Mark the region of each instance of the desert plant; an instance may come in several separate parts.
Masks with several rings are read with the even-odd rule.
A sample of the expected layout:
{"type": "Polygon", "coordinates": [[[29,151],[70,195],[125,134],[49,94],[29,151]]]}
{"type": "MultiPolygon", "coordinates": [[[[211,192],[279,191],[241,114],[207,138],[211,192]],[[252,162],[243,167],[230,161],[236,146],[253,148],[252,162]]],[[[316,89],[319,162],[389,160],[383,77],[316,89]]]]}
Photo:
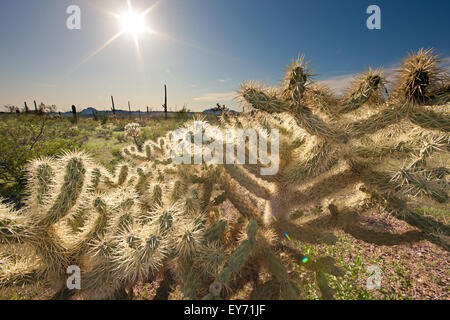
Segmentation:
{"type": "Polygon", "coordinates": [[[27,115],[15,116],[5,118],[0,121],[0,134],[2,138],[0,142],[0,191],[1,197],[6,198],[19,204],[24,191],[26,180],[26,171],[25,169],[27,162],[34,158],[44,156],[53,156],[61,154],[65,150],[75,147],[76,142],[72,133],[73,130],[67,126],[61,126],[47,115],[36,117],[32,115],[27,115]]]}
{"type": "Polygon", "coordinates": [[[72,111],[74,123],[77,123],[78,122],[77,111],[76,106],[74,105],[72,105],[72,111]]]}
{"type": "MultiPolygon", "coordinates": [[[[370,105],[372,115],[353,115],[356,110],[364,107],[377,92],[373,75],[356,84],[350,99],[335,99],[329,91],[314,85],[307,65],[301,57],[288,66],[285,78],[280,88],[267,88],[252,82],[243,85],[240,92],[241,98],[253,108],[253,112],[234,117],[222,114],[220,127],[200,120],[207,138],[216,130],[254,128],[266,133],[259,138],[268,141],[276,128],[279,132],[279,171],[266,177],[259,171],[268,164],[262,163],[241,165],[210,163],[175,165],[171,158],[178,145],[173,131],[158,139],[145,142],[141,149],[133,145],[121,150],[127,161],[118,164],[114,176],[83,153],[70,153],[56,159],[37,159],[28,168],[29,196],[25,205],[19,212],[3,204],[0,208],[0,239],[6,250],[21,252],[19,260],[1,259],[0,286],[46,277],[61,293],[65,293],[65,268],[76,264],[82,269],[82,288],[78,295],[90,298],[128,297],[137,282],[162,280],[156,297],[167,297],[169,291],[178,285],[184,298],[193,299],[231,298],[250,281],[254,283],[254,296],[264,297],[270,287],[270,298],[296,299],[301,297],[301,288],[293,280],[285,265],[286,260],[312,273],[324,299],[333,299],[333,292],[327,282],[327,274],[342,276],[342,272],[330,257],[310,258],[292,245],[293,240],[303,243],[334,243],[336,239],[331,232],[338,229],[360,240],[379,245],[390,245],[426,239],[448,250],[450,229],[447,225],[418,214],[411,208],[413,201],[422,198],[443,203],[448,201],[448,167],[437,164],[440,156],[447,156],[450,149],[448,105],[438,114],[419,104],[391,97],[383,104],[370,105]],[[360,201],[374,202],[419,230],[396,234],[371,230],[359,222],[360,201]],[[289,217],[299,218],[309,207],[319,215],[295,225],[289,217]],[[260,285],[262,271],[270,278],[260,285]],[[315,99],[324,92],[327,99],[315,99]],[[339,124],[329,118],[340,118],[339,124]],[[324,102],[336,105],[320,106],[324,102]]],[[[189,154],[194,160],[203,147],[189,154]]],[[[184,127],[190,131],[195,123],[187,122],[184,127]]],[[[406,96],[411,86],[403,86],[406,96]]]]}
{"type": "Polygon", "coordinates": [[[383,96],[386,89],[383,83],[382,71],[378,69],[374,70],[371,68],[359,75],[344,96],[343,107],[340,111],[340,113],[346,113],[358,109],[365,103],[369,103],[373,106],[375,106],[383,101],[383,96]]]}
{"type": "Polygon", "coordinates": [[[140,135],[141,134],[140,125],[136,123],[130,123],[125,126],[125,132],[127,136],[133,138],[134,141],[136,146],[139,146],[137,139],[140,135]]]}
{"type": "Polygon", "coordinates": [[[426,96],[432,91],[437,89],[441,79],[442,81],[443,71],[439,68],[440,58],[430,49],[426,50],[422,48],[416,52],[411,52],[402,62],[402,64],[398,72],[396,85],[394,88],[394,93],[397,97],[399,99],[412,103],[421,103],[425,102],[426,96]]]}

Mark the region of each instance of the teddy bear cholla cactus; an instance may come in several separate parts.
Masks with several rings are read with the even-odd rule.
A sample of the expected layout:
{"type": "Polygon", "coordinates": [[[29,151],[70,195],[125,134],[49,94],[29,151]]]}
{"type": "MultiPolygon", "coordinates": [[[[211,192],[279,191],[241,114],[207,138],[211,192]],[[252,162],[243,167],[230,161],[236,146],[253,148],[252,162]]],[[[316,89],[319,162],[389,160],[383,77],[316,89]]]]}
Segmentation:
{"type": "Polygon", "coordinates": [[[83,154],[68,154],[64,158],[36,160],[30,168],[30,196],[25,207],[17,212],[2,204],[0,220],[0,238],[3,243],[14,244],[13,249],[26,257],[19,265],[6,246],[2,246],[0,284],[6,285],[19,279],[30,279],[30,275],[44,276],[63,292],[66,266],[73,264],[80,265],[82,272],[82,297],[95,298],[123,297],[124,290],[130,292],[136,282],[153,280],[162,276],[164,280],[160,288],[175,287],[178,283],[185,298],[228,298],[247,283],[253,281],[256,295],[269,287],[271,298],[297,299],[300,293],[282,262],[288,259],[314,273],[323,298],[334,298],[325,274],[342,275],[330,257],[306,260],[301,252],[283,239],[288,234],[292,239],[308,243],[335,242],[330,232],[337,228],[359,239],[377,244],[391,244],[427,239],[448,249],[448,245],[436,231],[448,235],[449,227],[411,212],[408,202],[422,196],[446,203],[448,195],[447,167],[439,161],[439,155],[447,156],[449,149],[448,106],[442,106],[442,116],[410,101],[400,101],[389,98],[386,103],[373,107],[371,95],[380,93],[377,86],[384,83],[379,72],[368,72],[346,98],[337,99],[324,87],[313,84],[301,58],[289,65],[283,87],[267,89],[256,83],[243,84],[241,95],[253,108],[264,110],[235,117],[223,115],[221,128],[203,123],[218,130],[225,128],[241,128],[266,129],[269,138],[271,130],[278,129],[280,133],[280,161],[278,174],[263,177],[259,169],[265,165],[175,165],[171,163],[171,152],[174,148],[170,133],[156,141],[147,141],[140,150],[133,146],[121,150],[128,161],[119,165],[115,176],[96,164],[83,154]],[[395,215],[422,230],[396,235],[366,229],[358,220],[358,198],[366,194],[378,201],[395,215]],[[320,203],[327,203],[331,213],[296,225],[288,220],[289,215],[320,203]],[[238,218],[223,209],[225,199],[241,214],[238,218]],[[271,278],[261,285],[258,278],[263,269],[271,278]],[[355,194],[346,202],[332,201],[346,194],[355,194]],[[388,161],[397,165],[389,170],[382,165],[388,161]]]}
{"type": "Polygon", "coordinates": [[[379,199],[384,199],[389,207],[396,212],[396,216],[425,231],[423,236],[448,249],[448,244],[429,232],[431,225],[445,231],[449,228],[414,214],[401,199],[400,195],[416,197],[422,195],[442,203],[448,201],[447,163],[437,163],[440,155],[448,161],[450,121],[448,105],[433,108],[420,105],[428,93],[439,85],[434,80],[442,77],[437,66],[437,59],[431,51],[420,50],[405,60],[400,69],[395,92],[384,104],[380,104],[380,87],[384,81],[380,71],[370,71],[361,75],[336,108],[323,108],[324,99],[313,99],[322,92],[313,86],[307,64],[301,59],[290,65],[281,87],[268,89],[253,83],[244,84],[241,89],[241,95],[244,102],[259,112],[252,116],[239,119],[241,127],[254,127],[258,122],[273,128],[280,124],[285,128],[281,132],[289,132],[290,138],[282,139],[280,149],[280,170],[276,177],[266,177],[258,174],[257,166],[248,166],[243,170],[234,166],[229,170],[232,177],[255,194],[264,195],[260,192],[263,185],[267,190],[264,194],[267,200],[266,221],[273,215],[284,219],[297,208],[311,205],[324,198],[329,198],[343,192],[349,192],[346,188],[363,183],[362,189],[379,199]],[[386,163],[395,161],[398,165],[387,172],[379,171],[386,163]],[[331,110],[340,121],[328,121],[331,110]],[[379,104],[366,104],[372,100],[379,104]],[[431,109],[442,110],[437,112],[431,109]]]}
{"type": "MultiPolygon", "coordinates": [[[[124,297],[124,290],[129,292],[138,281],[146,281],[168,272],[176,277],[186,298],[196,298],[205,296],[219,269],[226,263],[225,246],[219,241],[228,226],[227,220],[208,221],[206,213],[223,201],[214,186],[218,175],[213,169],[191,168],[179,168],[169,163],[169,142],[163,137],[156,142],[150,143],[155,160],[148,160],[134,169],[125,163],[118,166],[115,176],[110,175],[108,171],[92,162],[84,153],[70,153],[59,159],[42,159],[34,161],[29,169],[29,196],[23,209],[17,212],[2,204],[0,220],[0,235],[2,252],[0,284],[9,285],[45,277],[64,297],[67,266],[78,265],[82,272],[82,290],[77,294],[86,298],[101,298],[124,297]],[[11,244],[23,256],[19,264],[9,251],[11,244]]],[[[231,239],[227,250],[232,250],[236,242],[231,239]]]]}
{"type": "Polygon", "coordinates": [[[24,207],[17,212],[2,204],[0,220],[0,234],[2,253],[0,280],[1,285],[11,285],[40,278],[48,280],[63,298],[68,293],[65,287],[67,266],[78,265],[82,272],[82,289],[77,295],[86,298],[101,298],[124,297],[138,281],[149,281],[161,275],[167,279],[173,278],[180,284],[184,298],[206,298],[228,297],[244,283],[241,279],[249,279],[248,275],[255,273],[255,257],[264,257],[264,263],[278,281],[283,298],[295,299],[298,295],[298,291],[291,282],[277,255],[269,252],[275,244],[272,230],[256,228],[263,220],[253,212],[248,212],[247,218],[221,217],[212,218],[207,214],[216,210],[228,197],[239,209],[239,197],[231,180],[225,184],[219,183],[224,174],[219,166],[176,166],[170,163],[171,144],[167,136],[152,142],[147,142],[142,154],[133,146],[124,150],[124,154],[140,164],[134,168],[125,162],[119,165],[115,175],[95,164],[84,153],[70,153],[58,159],[40,159],[33,162],[29,169],[29,196],[24,207]],[[11,259],[10,245],[23,259],[11,259]],[[217,293],[217,285],[224,289],[217,293]],[[245,235],[239,237],[241,230],[245,235]]]}
{"type": "MultiPolygon", "coordinates": [[[[259,83],[252,82],[242,85],[241,96],[250,106],[260,111],[234,118],[226,115],[221,119],[225,128],[280,129],[280,168],[275,176],[266,176],[259,174],[263,164],[238,166],[224,164],[220,181],[225,197],[248,219],[253,219],[264,231],[271,230],[277,232],[280,241],[285,233],[298,240],[315,243],[323,241],[333,242],[333,237],[325,231],[339,228],[359,239],[378,244],[391,244],[427,239],[449,250],[442,234],[436,234],[437,229],[448,235],[448,226],[421,216],[410,210],[405,200],[416,200],[422,195],[443,204],[448,200],[447,164],[439,162],[439,156],[448,156],[449,146],[448,106],[433,107],[444,110],[440,116],[426,108],[407,99],[389,97],[384,105],[380,90],[384,81],[380,71],[369,71],[360,75],[355,84],[340,101],[332,96],[329,91],[310,82],[308,71],[302,74],[303,60],[299,59],[289,66],[282,88],[265,88],[259,83]],[[376,232],[363,227],[354,211],[360,209],[357,205],[362,198],[368,201],[369,195],[380,202],[397,217],[419,228],[421,232],[409,232],[399,235],[376,232]],[[355,195],[348,204],[336,202],[329,205],[330,215],[310,222],[299,228],[288,221],[289,215],[303,209],[316,206],[322,202],[329,204],[333,199],[350,193],[355,195]],[[266,203],[264,222],[260,217],[256,203],[252,198],[264,199],[266,203]],[[336,103],[333,107],[324,106],[328,101],[336,103]],[[340,121],[327,121],[331,115],[340,121]],[[392,163],[392,168],[386,169],[386,163],[392,163]],[[313,99],[319,93],[322,99],[313,99]]],[[[316,264],[315,271],[324,297],[330,297],[324,281],[323,271],[316,264]]],[[[286,252],[298,262],[303,255],[289,246],[284,245],[274,249],[286,252]]],[[[333,264],[328,261],[324,270],[333,270],[333,264]]],[[[219,289],[224,284],[219,281],[214,287],[219,289]]]]}
{"type": "MultiPolygon", "coordinates": [[[[196,246],[203,231],[200,211],[190,212],[179,202],[168,204],[172,187],[170,182],[161,181],[155,170],[155,184],[146,185],[146,179],[151,177],[144,165],[136,170],[122,165],[118,175],[113,177],[104,169],[93,164],[87,156],[81,153],[73,153],[58,159],[44,159],[34,161],[29,170],[30,195],[24,208],[16,212],[5,205],[1,206],[0,227],[1,241],[7,245],[13,244],[16,251],[23,250],[24,254],[32,252],[36,260],[29,264],[29,272],[33,272],[51,281],[58,290],[64,291],[67,267],[71,265],[81,266],[82,274],[83,297],[102,298],[111,297],[122,289],[131,287],[136,282],[148,279],[152,272],[156,272],[173,256],[179,257],[180,261],[188,258],[196,246]],[[147,195],[151,186],[156,190],[156,182],[161,191],[159,200],[147,195]],[[149,211],[143,211],[145,197],[140,197],[144,194],[154,202],[149,211]]],[[[8,257],[6,246],[1,247],[6,250],[2,258],[1,283],[5,285],[14,279],[11,275],[12,261],[8,257]]],[[[165,167],[161,167],[159,174],[164,175],[165,167]]]]}
{"type": "Polygon", "coordinates": [[[136,123],[130,123],[126,125],[124,129],[127,136],[133,138],[134,141],[137,146],[138,144],[137,139],[140,135],[141,133],[140,128],[140,124],[136,123]]]}

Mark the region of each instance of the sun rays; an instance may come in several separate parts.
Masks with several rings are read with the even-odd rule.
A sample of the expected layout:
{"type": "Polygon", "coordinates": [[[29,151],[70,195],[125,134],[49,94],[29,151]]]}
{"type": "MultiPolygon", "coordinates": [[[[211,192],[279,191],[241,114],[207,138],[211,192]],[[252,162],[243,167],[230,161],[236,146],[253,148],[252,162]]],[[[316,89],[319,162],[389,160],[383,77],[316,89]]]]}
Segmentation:
{"type": "Polygon", "coordinates": [[[136,51],[139,61],[141,61],[141,56],[139,40],[139,36],[146,34],[153,34],[159,36],[163,36],[163,35],[153,30],[147,26],[146,16],[159,4],[163,1],[161,0],[157,1],[141,13],[137,13],[132,6],[131,0],[127,0],[127,11],[121,14],[114,13],[107,11],[105,12],[116,18],[120,25],[121,29],[92,53],[89,55],[73,69],[70,73],[74,72],[76,70],[81,66],[96,56],[123,35],[131,35],[134,40],[136,51]]]}

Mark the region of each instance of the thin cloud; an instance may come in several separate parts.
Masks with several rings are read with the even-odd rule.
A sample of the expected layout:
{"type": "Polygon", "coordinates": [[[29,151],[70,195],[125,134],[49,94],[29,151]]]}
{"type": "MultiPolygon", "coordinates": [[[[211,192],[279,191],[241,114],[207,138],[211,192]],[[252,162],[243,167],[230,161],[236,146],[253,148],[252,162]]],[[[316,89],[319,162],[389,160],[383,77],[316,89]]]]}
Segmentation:
{"type": "Polygon", "coordinates": [[[227,92],[223,93],[207,93],[193,99],[195,101],[213,102],[224,101],[231,101],[235,98],[236,94],[235,92],[227,92]]]}
{"type": "MultiPolygon", "coordinates": [[[[319,83],[323,84],[334,90],[338,94],[343,94],[347,88],[351,85],[352,80],[357,76],[356,72],[355,74],[348,74],[332,77],[319,81],[319,83]]],[[[399,67],[399,63],[395,65],[392,65],[383,69],[385,77],[388,83],[387,85],[388,89],[395,80],[396,71],[399,67]]],[[[441,59],[440,67],[446,72],[450,73],[450,57],[446,57],[441,59]]]]}
{"type": "Polygon", "coordinates": [[[325,85],[336,92],[337,94],[341,94],[345,92],[345,91],[349,86],[355,75],[356,74],[348,74],[340,76],[332,77],[318,82],[321,84],[325,85]]]}

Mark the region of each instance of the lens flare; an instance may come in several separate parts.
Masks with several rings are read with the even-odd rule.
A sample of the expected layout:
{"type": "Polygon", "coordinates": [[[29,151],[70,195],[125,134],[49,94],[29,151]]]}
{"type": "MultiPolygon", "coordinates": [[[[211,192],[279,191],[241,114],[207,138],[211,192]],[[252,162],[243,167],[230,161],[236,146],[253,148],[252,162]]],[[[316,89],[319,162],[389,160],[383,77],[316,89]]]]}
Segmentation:
{"type": "Polygon", "coordinates": [[[134,36],[135,36],[145,31],[146,31],[147,28],[144,19],[144,15],[135,13],[131,8],[126,14],[122,15],[121,15],[119,19],[122,27],[122,32],[130,34],[134,36]]]}

